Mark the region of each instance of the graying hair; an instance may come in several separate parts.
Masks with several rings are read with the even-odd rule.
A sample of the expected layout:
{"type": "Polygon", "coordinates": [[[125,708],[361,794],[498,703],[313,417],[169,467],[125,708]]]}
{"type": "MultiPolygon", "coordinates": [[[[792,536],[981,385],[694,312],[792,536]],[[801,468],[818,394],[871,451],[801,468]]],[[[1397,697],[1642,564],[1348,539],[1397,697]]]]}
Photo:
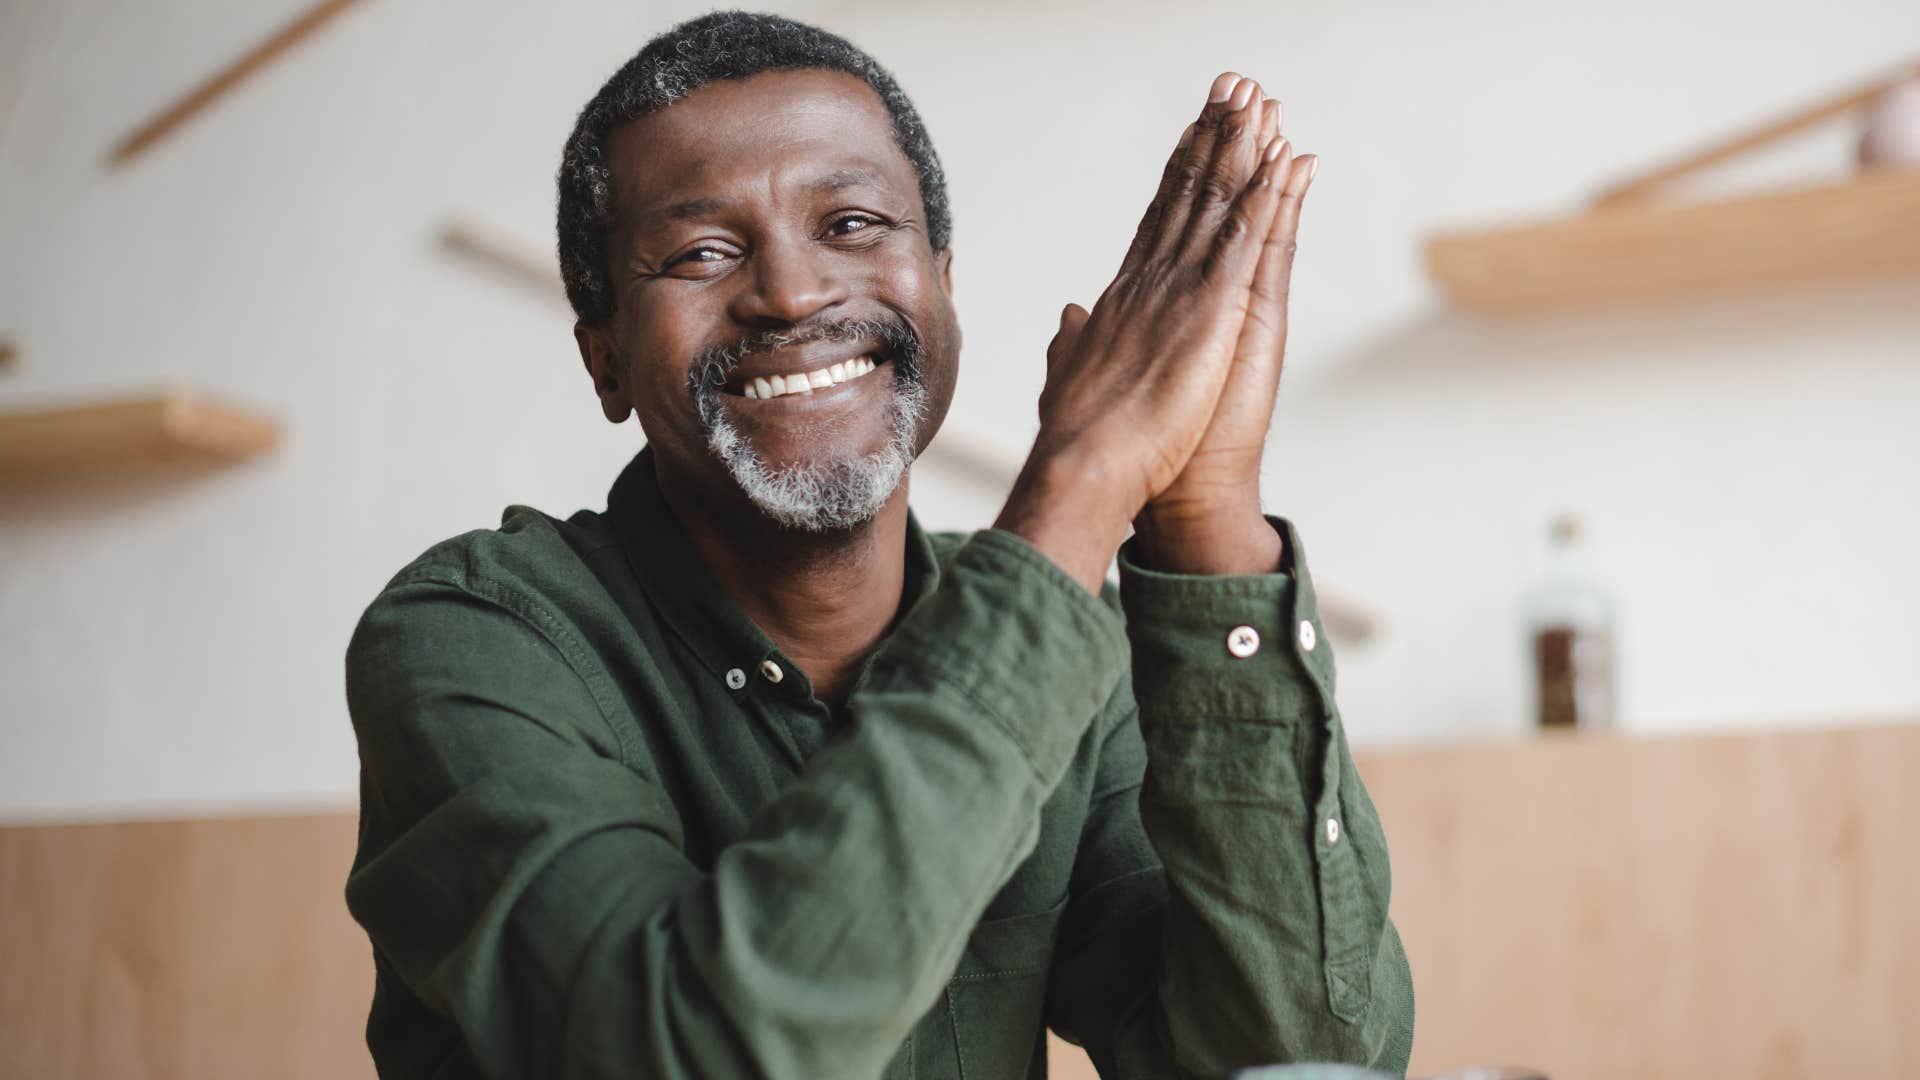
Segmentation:
{"type": "Polygon", "coordinates": [[[926,390],[923,383],[902,384],[896,381],[890,407],[891,435],[886,446],[878,452],[850,460],[798,464],[779,468],[769,466],[718,410],[707,425],[709,450],[724,464],[745,495],[764,515],[786,527],[810,532],[849,529],[872,521],[898,486],[912,463],[919,427],[925,415],[926,390]]]}
{"type": "Polygon", "coordinates": [[[578,318],[590,324],[602,323],[614,312],[615,300],[607,241],[613,214],[612,171],[606,160],[606,142],[621,124],[667,107],[714,80],[746,78],[773,69],[823,69],[841,71],[862,79],[876,92],[891,118],[895,139],[917,174],[929,241],[935,253],[948,248],[952,218],[943,170],[920,116],[898,83],[872,56],[835,34],[782,16],[724,10],[689,20],[653,38],[599,90],[583,109],[566,144],[558,176],[557,232],[560,267],[567,296],[578,318]]]}
{"type": "Polygon", "coordinates": [[[928,397],[921,369],[919,338],[903,319],[843,320],[751,334],[736,343],[707,350],[695,359],[687,384],[711,452],[722,462],[751,503],[769,518],[786,527],[813,532],[853,528],[871,520],[890,497],[913,462],[928,397]],[[720,397],[730,374],[748,355],[815,341],[873,341],[891,366],[890,439],[881,451],[851,460],[812,463],[776,468],[768,465],[732,425],[720,397]]]}

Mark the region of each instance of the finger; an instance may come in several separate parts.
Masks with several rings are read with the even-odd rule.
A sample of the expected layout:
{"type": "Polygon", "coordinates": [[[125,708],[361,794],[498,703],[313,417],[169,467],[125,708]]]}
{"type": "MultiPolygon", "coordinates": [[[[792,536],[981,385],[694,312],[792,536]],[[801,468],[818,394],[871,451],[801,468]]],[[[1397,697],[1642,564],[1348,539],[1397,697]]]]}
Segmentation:
{"type": "Polygon", "coordinates": [[[1275,163],[1279,194],[1275,214],[1262,246],[1247,309],[1230,368],[1205,439],[1208,446],[1220,452],[1259,454],[1270,425],[1283,366],[1287,327],[1287,288],[1293,260],[1293,235],[1298,219],[1299,200],[1288,193],[1305,190],[1297,184],[1301,177],[1311,178],[1315,158],[1288,160],[1285,156],[1275,163]]]}
{"type": "Polygon", "coordinates": [[[1288,322],[1287,309],[1302,199],[1317,167],[1317,155],[1308,155],[1291,162],[1255,272],[1247,314],[1237,347],[1234,370],[1230,377],[1237,399],[1251,403],[1272,401],[1283,367],[1288,322]]]}
{"type": "Polygon", "coordinates": [[[1048,372],[1050,376],[1061,361],[1071,350],[1089,318],[1089,312],[1078,304],[1070,303],[1063,308],[1059,327],[1047,350],[1048,372]]]}
{"type": "Polygon", "coordinates": [[[1239,283],[1244,288],[1253,275],[1281,202],[1283,186],[1288,177],[1288,142],[1279,138],[1260,157],[1257,168],[1213,234],[1206,270],[1209,278],[1239,283]]]}
{"type": "Polygon", "coordinates": [[[1121,268],[1123,274],[1136,269],[1151,247],[1166,201],[1174,187],[1177,173],[1192,144],[1196,125],[1191,122],[1180,137],[1164,168],[1158,187],[1141,220],[1121,268]]]}
{"type": "MultiPolygon", "coordinates": [[[[1249,80],[1237,87],[1230,103],[1238,107],[1222,119],[1205,172],[1189,201],[1190,209],[1181,234],[1167,250],[1172,257],[1190,261],[1204,260],[1213,245],[1213,237],[1225,220],[1260,161],[1260,140],[1264,103],[1257,83],[1249,80]]],[[[1163,234],[1162,243],[1170,242],[1163,234]]]]}
{"type": "Polygon", "coordinates": [[[1291,271],[1297,246],[1298,225],[1305,194],[1317,170],[1318,156],[1309,154],[1292,160],[1281,190],[1280,199],[1263,252],[1263,262],[1271,262],[1271,267],[1262,283],[1265,301],[1270,304],[1278,303],[1283,311],[1290,289],[1291,271]]]}
{"type": "Polygon", "coordinates": [[[1196,122],[1193,143],[1177,166],[1148,251],[1148,257],[1166,257],[1176,251],[1196,201],[1206,198],[1205,189],[1212,174],[1210,167],[1218,144],[1225,135],[1243,130],[1247,123],[1246,107],[1255,97],[1256,86],[1235,73],[1227,72],[1217,78],[1210,89],[1209,101],[1196,122]]]}

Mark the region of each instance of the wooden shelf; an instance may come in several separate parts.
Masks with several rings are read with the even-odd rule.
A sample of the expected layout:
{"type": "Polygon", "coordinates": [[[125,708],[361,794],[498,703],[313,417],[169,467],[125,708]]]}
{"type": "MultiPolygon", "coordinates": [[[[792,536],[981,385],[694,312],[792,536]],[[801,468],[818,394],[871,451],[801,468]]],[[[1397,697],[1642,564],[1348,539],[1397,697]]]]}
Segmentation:
{"type": "Polygon", "coordinates": [[[1538,313],[1730,294],[1762,288],[1920,273],[1920,172],[1870,174],[1832,185],[1695,204],[1632,203],[1541,224],[1435,236],[1427,245],[1428,267],[1455,304],[1468,310],[1506,314],[1538,313]]]}
{"type": "Polygon", "coordinates": [[[1428,268],[1455,305],[1482,313],[1531,314],[1733,294],[1765,289],[1920,273],[1920,171],[1866,171],[1842,182],[1692,203],[1668,198],[1676,182],[1792,136],[1852,115],[1907,79],[1920,76],[1920,64],[1913,64],[1878,80],[1731,137],[1609,189],[1584,213],[1534,224],[1446,233],[1429,238],[1426,249],[1428,268]]]}
{"type": "Polygon", "coordinates": [[[274,421],[188,391],[173,390],[93,404],[41,410],[0,412],[0,483],[39,482],[132,467],[170,464],[211,465],[241,461],[268,450],[278,442],[281,430],[274,421]]]}

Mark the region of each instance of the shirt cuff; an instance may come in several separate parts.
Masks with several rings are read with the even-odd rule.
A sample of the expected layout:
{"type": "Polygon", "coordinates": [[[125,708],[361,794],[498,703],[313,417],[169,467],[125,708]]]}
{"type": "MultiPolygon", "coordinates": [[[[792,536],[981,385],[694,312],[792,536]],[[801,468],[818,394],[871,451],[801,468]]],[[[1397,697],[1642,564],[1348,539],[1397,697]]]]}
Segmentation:
{"type": "Polygon", "coordinates": [[[1129,645],[1123,617],[1023,539],[1003,530],[985,530],[970,537],[945,566],[940,586],[906,618],[890,650],[924,679],[953,690],[998,723],[1025,752],[1039,776],[1056,779],[1068,765],[1092,718],[1105,706],[1127,672],[1129,645]]]}
{"type": "Polygon", "coordinates": [[[1218,716],[1283,723],[1307,710],[1317,717],[1332,713],[1334,698],[1334,666],[1331,648],[1323,632],[1303,545],[1293,524],[1271,515],[1267,520],[1282,536],[1284,547],[1280,572],[1258,575],[1193,575],[1159,572],[1140,565],[1133,540],[1119,551],[1120,592],[1132,649],[1135,693],[1143,715],[1178,717],[1218,716]]]}

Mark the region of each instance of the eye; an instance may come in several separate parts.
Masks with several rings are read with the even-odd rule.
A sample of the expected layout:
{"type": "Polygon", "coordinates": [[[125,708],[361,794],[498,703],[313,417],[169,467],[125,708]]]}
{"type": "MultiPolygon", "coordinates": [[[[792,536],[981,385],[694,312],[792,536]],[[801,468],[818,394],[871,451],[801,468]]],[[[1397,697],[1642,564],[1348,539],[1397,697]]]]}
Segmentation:
{"type": "Polygon", "coordinates": [[[876,233],[885,222],[874,216],[862,213],[849,213],[833,220],[828,227],[829,234],[836,237],[845,238],[858,236],[868,233],[876,233]]]}
{"type": "Polygon", "coordinates": [[[668,268],[688,263],[710,263],[717,262],[729,257],[729,253],[715,247],[707,246],[700,246],[691,249],[673,258],[667,264],[668,268]]]}

